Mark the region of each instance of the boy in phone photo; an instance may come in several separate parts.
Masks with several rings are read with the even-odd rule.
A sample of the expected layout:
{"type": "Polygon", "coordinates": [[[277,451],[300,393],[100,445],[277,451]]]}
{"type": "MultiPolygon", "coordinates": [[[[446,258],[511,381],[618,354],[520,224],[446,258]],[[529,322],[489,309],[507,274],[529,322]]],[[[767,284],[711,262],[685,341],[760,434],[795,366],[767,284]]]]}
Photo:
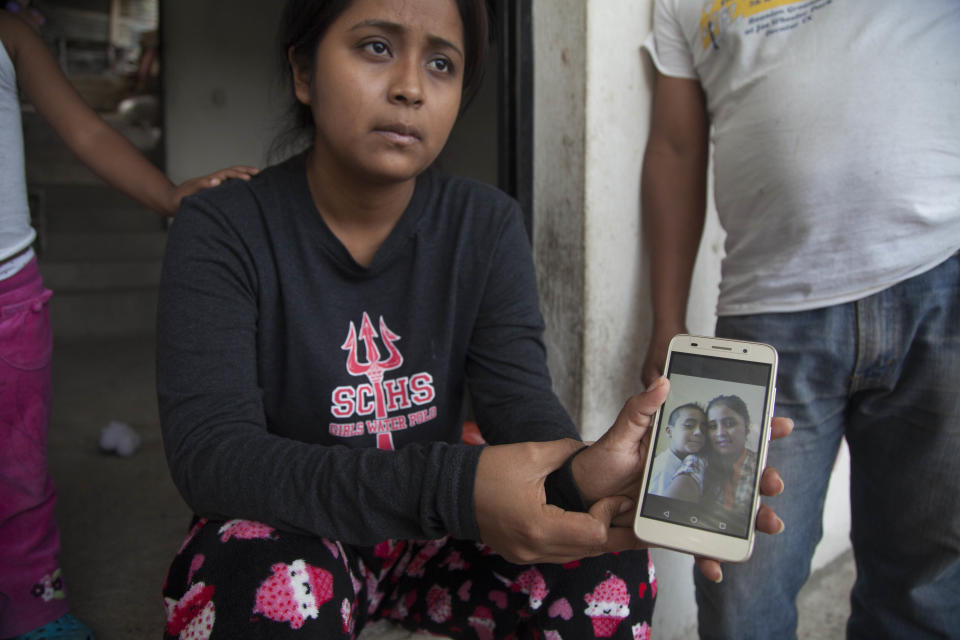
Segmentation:
{"type": "Polygon", "coordinates": [[[690,465],[698,462],[702,464],[704,449],[708,447],[707,430],[707,414],[701,405],[695,402],[687,402],[676,407],[670,413],[664,430],[667,436],[667,448],[656,455],[653,466],[649,492],[658,495],[667,495],[666,491],[682,465],[690,465]]]}

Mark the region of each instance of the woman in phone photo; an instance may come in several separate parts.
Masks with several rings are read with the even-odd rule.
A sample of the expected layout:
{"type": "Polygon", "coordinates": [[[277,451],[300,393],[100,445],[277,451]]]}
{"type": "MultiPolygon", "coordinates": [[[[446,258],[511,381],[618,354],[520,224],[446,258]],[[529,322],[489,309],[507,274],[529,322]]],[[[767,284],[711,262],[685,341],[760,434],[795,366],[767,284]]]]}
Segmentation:
{"type": "Polygon", "coordinates": [[[757,460],[756,452],[747,447],[751,424],[749,411],[743,399],[737,395],[721,395],[712,399],[707,406],[707,431],[712,447],[704,481],[704,502],[740,513],[744,512],[752,505],[753,491],[757,460]]]}

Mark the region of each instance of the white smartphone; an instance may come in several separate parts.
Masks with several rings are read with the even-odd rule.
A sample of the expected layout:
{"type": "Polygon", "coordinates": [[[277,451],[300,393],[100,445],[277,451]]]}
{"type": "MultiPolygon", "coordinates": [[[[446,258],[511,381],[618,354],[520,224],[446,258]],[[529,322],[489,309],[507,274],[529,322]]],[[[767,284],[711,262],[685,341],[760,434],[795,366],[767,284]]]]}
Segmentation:
{"type": "Polygon", "coordinates": [[[773,409],[778,357],[775,349],[768,344],[681,334],[671,339],[664,372],[672,384],[668,397],[654,418],[650,453],[645,466],[634,526],[637,537],[652,544],[730,562],[743,562],[751,556],[755,533],[755,520],[759,502],[759,482],[765,463],[773,409]]]}

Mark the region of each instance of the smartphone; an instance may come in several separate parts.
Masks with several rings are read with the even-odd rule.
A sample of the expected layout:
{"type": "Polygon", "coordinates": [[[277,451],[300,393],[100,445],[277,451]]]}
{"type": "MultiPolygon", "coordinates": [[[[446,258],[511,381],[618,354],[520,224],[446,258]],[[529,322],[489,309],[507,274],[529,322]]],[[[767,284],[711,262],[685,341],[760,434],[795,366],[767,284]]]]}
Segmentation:
{"type": "Polygon", "coordinates": [[[671,339],[664,371],[671,384],[667,399],[654,418],[650,453],[645,465],[634,528],[637,537],[652,544],[730,562],[742,562],[750,557],[754,542],[756,513],[759,506],[759,482],[765,463],[776,391],[777,353],[769,344],[681,334],[671,339]]]}

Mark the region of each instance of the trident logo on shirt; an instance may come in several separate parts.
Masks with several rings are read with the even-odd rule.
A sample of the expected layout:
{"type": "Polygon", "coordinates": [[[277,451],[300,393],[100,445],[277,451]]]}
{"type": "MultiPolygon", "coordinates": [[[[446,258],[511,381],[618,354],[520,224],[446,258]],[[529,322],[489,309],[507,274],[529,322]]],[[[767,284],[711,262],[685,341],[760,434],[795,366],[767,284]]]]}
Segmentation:
{"type": "MultiPolygon", "coordinates": [[[[364,343],[367,362],[361,363],[359,358],[357,334],[354,323],[350,322],[347,339],[341,348],[348,351],[347,370],[353,376],[366,376],[374,391],[377,420],[385,419],[387,415],[386,404],[382,382],[384,373],[399,367],[403,364],[403,357],[394,344],[400,337],[392,332],[387,326],[382,316],[379,318],[380,336],[388,351],[388,356],[382,360],[374,339],[378,336],[367,313],[364,311],[359,337],[364,343]]],[[[377,449],[394,450],[392,432],[377,433],[377,449]]]]}

